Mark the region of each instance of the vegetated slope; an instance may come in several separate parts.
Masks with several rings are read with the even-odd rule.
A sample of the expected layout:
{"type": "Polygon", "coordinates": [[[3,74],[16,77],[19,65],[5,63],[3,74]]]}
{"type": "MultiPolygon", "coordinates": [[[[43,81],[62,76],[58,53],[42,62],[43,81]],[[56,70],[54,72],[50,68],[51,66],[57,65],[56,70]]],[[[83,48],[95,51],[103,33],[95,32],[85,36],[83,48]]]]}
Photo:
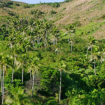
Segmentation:
{"type": "MultiPolygon", "coordinates": [[[[31,11],[38,10],[44,13],[38,18],[43,19],[52,20],[55,24],[57,26],[62,30],[65,31],[65,30],[64,26],[68,24],[75,23],[79,23],[79,26],[77,27],[83,27],[93,22],[98,24],[99,23],[104,21],[105,15],[105,4],[104,0],[74,0],[70,2],[57,3],[60,5],[54,5],[54,3],[50,4],[51,3],[46,3],[34,4],[36,5],[32,4],[33,5],[29,4],[29,5],[24,3],[16,2],[9,3],[9,6],[7,7],[0,8],[0,15],[2,16],[10,14],[11,15],[10,11],[11,12],[15,13],[13,14],[17,14],[21,17],[25,17],[29,18],[34,17],[35,14],[31,14],[31,11]]],[[[100,29],[93,33],[92,34],[97,38],[104,38],[104,30],[102,29],[100,29]],[[100,33],[101,31],[101,35],[100,33]]],[[[104,27],[103,25],[102,27],[104,27]]]]}
{"type": "Polygon", "coordinates": [[[105,40],[103,35],[104,31],[105,23],[104,19],[105,17],[104,12],[100,12],[104,9],[104,1],[94,0],[74,0],[70,2],[56,3],[51,3],[29,4],[9,1],[1,2],[0,8],[1,12],[0,21],[0,84],[1,82],[0,91],[0,97],[2,92],[2,101],[4,97],[4,104],[16,104],[23,105],[27,104],[32,105],[57,105],[61,104],[76,105],[93,105],[105,104],[105,69],[105,45],[104,47],[105,40]],[[91,36],[94,35],[97,39],[91,36]],[[61,95],[61,97],[57,97],[61,95]],[[99,16],[96,15],[99,14],[99,16]]]}

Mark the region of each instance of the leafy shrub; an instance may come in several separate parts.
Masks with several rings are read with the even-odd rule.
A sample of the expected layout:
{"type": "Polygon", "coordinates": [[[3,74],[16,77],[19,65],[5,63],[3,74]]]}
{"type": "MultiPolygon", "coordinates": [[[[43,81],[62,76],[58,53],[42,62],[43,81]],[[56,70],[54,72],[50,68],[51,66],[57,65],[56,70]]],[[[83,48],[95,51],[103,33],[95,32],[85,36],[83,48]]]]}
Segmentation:
{"type": "Polygon", "coordinates": [[[74,0],[72,0],[65,0],[65,2],[70,2],[74,0]]]}
{"type": "Polygon", "coordinates": [[[35,6],[35,4],[29,4],[30,9],[31,8],[35,6]]]}
{"type": "Polygon", "coordinates": [[[74,30],[73,32],[76,30],[73,28],[75,28],[73,24],[69,24],[65,26],[65,29],[69,31],[70,30],[74,30]]]}
{"type": "Polygon", "coordinates": [[[7,11],[9,15],[13,16],[17,15],[15,13],[11,11],[7,11]]]}
{"type": "Polygon", "coordinates": [[[45,13],[37,9],[35,10],[31,10],[31,14],[34,15],[36,16],[34,17],[39,17],[43,14],[45,13]]]}
{"type": "Polygon", "coordinates": [[[54,3],[46,3],[49,5],[53,7],[60,7],[60,4],[56,2],[54,3]]]}
{"type": "Polygon", "coordinates": [[[26,8],[31,8],[35,6],[34,4],[24,4],[23,7],[26,8]]]}
{"type": "Polygon", "coordinates": [[[56,14],[57,12],[53,10],[52,9],[50,13],[52,14],[56,14]]]}
{"type": "Polygon", "coordinates": [[[72,24],[76,27],[82,26],[81,25],[80,21],[78,21],[72,24]]]}
{"type": "Polygon", "coordinates": [[[1,2],[0,4],[0,8],[7,7],[12,8],[13,2],[11,1],[7,1],[9,2],[1,2]]]}
{"type": "Polygon", "coordinates": [[[27,4],[25,4],[24,3],[23,8],[29,8],[31,7],[27,4]]]}
{"type": "Polygon", "coordinates": [[[16,3],[15,4],[16,6],[20,6],[20,4],[16,3]]]}
{"type": "Polygon", "coordinates": [[[100,17],[104,19],[105,19],[105,14],[100,17]]]}
{"type": "Polygon", "coordinates": [[[54,100],[50,100],[44,105],[59,105],[58,102],[57,102],[54,100]]]}

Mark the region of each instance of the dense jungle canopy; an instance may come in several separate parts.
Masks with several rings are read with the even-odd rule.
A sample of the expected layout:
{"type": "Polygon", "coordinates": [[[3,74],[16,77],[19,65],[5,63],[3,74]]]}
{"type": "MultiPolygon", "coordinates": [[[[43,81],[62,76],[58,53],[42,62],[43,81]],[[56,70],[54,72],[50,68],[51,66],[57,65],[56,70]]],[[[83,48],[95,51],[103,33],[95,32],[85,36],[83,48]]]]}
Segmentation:
{"type": "Polygon", "coordinates": [[[49,3],[29,4],[7,0],[0,0],[0,101],[1,105],[104,105],[105,103],[105,38],[104,31],[105,23],[105,19],[104,8],[105,0],[83,0],[85,1],[77,0],[66,0],[60,3],[49,3]]]}

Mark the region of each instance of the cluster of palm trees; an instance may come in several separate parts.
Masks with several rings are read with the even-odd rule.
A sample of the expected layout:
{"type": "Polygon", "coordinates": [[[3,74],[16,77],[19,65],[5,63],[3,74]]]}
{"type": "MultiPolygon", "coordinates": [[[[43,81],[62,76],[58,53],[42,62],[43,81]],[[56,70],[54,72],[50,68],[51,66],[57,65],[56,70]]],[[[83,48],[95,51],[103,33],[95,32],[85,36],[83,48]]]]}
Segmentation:
{"type": "Polygon", "coordinates": [[[2,101],[2,105],[4,101],[4,75],[6,75],[6,70],[7,66],[11,68],[12,69],[11,84],[15,83],[14,82],[14,72],[20,68],[22,69],[22,83],[24,83],[24,74],[26,63],[29,66],[27,72],[30,72],[30,78],[32,74],[33,76],[32,94],[33,97],[34,84],[35,76],[34,78],[36,71],[38,74],[39,65],[37,65],[36,61],[38,61],[38,57],[37,59],[36,56],[34,56],[30,57],[29,62],[27,57],[29,52],[30,52],[30,55],[33,55],[33,52],[30,51],[35,51],[36,45],[39,47],[40,47],[41,43],[44,43],[45,49],[48,45],[48,39],[52,41],[53,41],[53,45],[57,44],[57,36],[56,38],[57,32],[57,28],[53,26],[54,30],[52,33],[56,34],[55,35],[54,37],[50,37],[50,34],[52,30],[50,26],[53,24],[51,23],[40,21],[38,20],[31,24],[27,26],[28,21],[23,19],[19,21],[15,21],[14,19],[13,24],[10,25],[9,36],[6,43],[7,45],[5,46],[9,47],[6,53],[1,53],[1,59],[0,66],[1,64],[0,73],[1,85],[2,101]],[[29,33],[29,35],[26,34],[29,33]],[[30,62],[30,64],[27,63],[30,62]],[[8,55],[7,53],[8,51],[8,55]]]}
{"type": "MultiPolygon", "coordinates": [[[[21,79],[22,85],[24,82],[24,72],[30,73],[30,79],[31,77],[33,78],[32,89],[32,98],[33,96],[35,81],[35,74],[38,73],[39,73],[40,63],[39,64],[40,59],[35,55],[35,51],[36,51],[39,49],[44,47],[46,51],[48,45],[52,45],[51,44],[56,47],[56,51],[55,49],[56,54],[61,56],[61,54],[62,46],[61,48],[57,46],[59,42],[59,38],[60,34],[57,28],[50,23],[45,20],[43,21],[36,20],[36,21],[28,23],[28,20],[25,20],[23,19],[19,21],[13,21],[13,26],[10,26],[10,30],[9,35],[6,42],[7,50],[5,53],[1,53],[0,58],[0,74],[2,98],[2,105],[3,105],[4,99],[4,93],[5,89],[4,82],[4,77],[8,71],[5,70],[9,67],[12,71],[11,78],[11,84],[15,83],[14,82],[14,76],[15,70],[21,69],[22,70],[21,79]]],[[[104,60],[105,54],[103,50],[103,52],[99,52],[99,47],[93,44],[95,44],[96,43],[94,38],[91,37],[89,40],[90,40],[89,44],[87,47],[87,60],[94,64],[94,69],[95,75],[97,74],[96,69],[96,61],[100,56],[100,62],[102,63],[104,60]]],[[[65,61],[61,61],[58,66],[58,67],[60,74],[59,98],[59,103],[61,100],[62,82],[62,71],[64,71],[66,67],[66,65],[65,61]]],[[[72,54],[73,51],[73,45],[74,43],[72,38],[71,37],[75,30],[73,26],[72,29],[70,29],[71,27],[67,29],[69,35],[68,40],[68,44],[72,45],[70,49],[72,54]],[[68,31],[71,30],[70,32],[68,31]]]]}

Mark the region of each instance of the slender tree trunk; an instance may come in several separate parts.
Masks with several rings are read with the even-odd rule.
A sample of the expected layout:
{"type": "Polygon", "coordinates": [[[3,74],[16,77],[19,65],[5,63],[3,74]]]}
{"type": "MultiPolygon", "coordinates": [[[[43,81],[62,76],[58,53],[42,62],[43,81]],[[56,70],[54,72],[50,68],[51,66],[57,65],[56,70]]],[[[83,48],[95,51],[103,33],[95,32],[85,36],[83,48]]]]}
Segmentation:
{"type": "Polygon", "coordinates": [[[72,52],[72,40],[71,42],[71,54],[72,52]]]}
{"type": "Polygon", "coordinates": [[[88,46],[87,48],[87,60],[88,58],[88,46]]]}
{"type": "Polygon", "coordinates": [[[45,50],[47,46],[47,32],[46,30],[45,39],[45,50]]]}
{"type": "Polygon", "coordinates": [[[12,85],[13,83],[14,75],[14,71],[16,59],[16,56],[14,59],[14,66],[12,74],[12,85]]]}
{"type": "Polygon", "coordinates": [[[34,85],[35,79],[34,75],[35,77],[35,74],[33,74],[33,79],[32,90],[32,97],[33,97],[34,85]]]}
{"type": "Polygon", "coordinates": [[[24,81],[24,69],[22,67],[22,85],[24,81]]]}
{"type": "Polygon", "coordinates": [[[40,44],[40,37],[38,36],[37,42],[38,44],[38,48],[40,44]]]}
{"type": "Polygon", "coordinates": [[[12,75],[12,83],[13,85],[14,74],[14,70],[13,68],[12,75]]]}
{"type": "Polygon", "coordinates": [[[92,58],[92,43],[91,45],[91,60],[92,58]]]}
{"type": "Polygon", "coordinates": [[[103,105],[103,102],[101,102],[101,105],[103,105]]]}
{"type": "Polygon", "coordinates": [[[96,76],[96,74],[95,63],[95,57],[94,59],[94,70],[96,76]]]}
{"type": "Polygon", "coordinates": [[[2,92],[2,70],[0,70],[0,79],[1,85],[0,83],[1,87],[1,94],[2,92]]]}
{"type": "Polygon", "coordinates": [[[69,45],[70,39],[70,35],[69,33],[68,43],[69,45]]]}
{"type": "Polygon", "coordinates": [[[102,55],[101,57],[100,68],[100,70],[103,62],[102,59],[102,55]]]}
{"type": "Polygon", "coordinates": [[[60,82],[59,93],[59,104],[61,100],[61,88],[62,76],[62,70],[60,70],[60,82]]]}
{"type": "Polygon", "coordinates": [[[44,44],[46,50],[47,47],[47,39],[45,37],[44,44]]]}
{"type": "Polygon", "coordinates": [[[53,45],[55,45],[55,41],[56,42],[54,38],[53,43],[53,45]]]}
{"type": "Polygon", "coordinates": [[[2,87],[2,105],[3,105],[4,101],[4,72],[5,70],[3,65],[3,74],[2,87]]]}
{"type": "Polygon", "coordinates": [[[1,81],[1,92],[0,101],[0,105],[2,105],[2,82],[3,84],[2,79],[2,68],[0,71],[0,75],[1,79],[0,77],[1,81]]]}

